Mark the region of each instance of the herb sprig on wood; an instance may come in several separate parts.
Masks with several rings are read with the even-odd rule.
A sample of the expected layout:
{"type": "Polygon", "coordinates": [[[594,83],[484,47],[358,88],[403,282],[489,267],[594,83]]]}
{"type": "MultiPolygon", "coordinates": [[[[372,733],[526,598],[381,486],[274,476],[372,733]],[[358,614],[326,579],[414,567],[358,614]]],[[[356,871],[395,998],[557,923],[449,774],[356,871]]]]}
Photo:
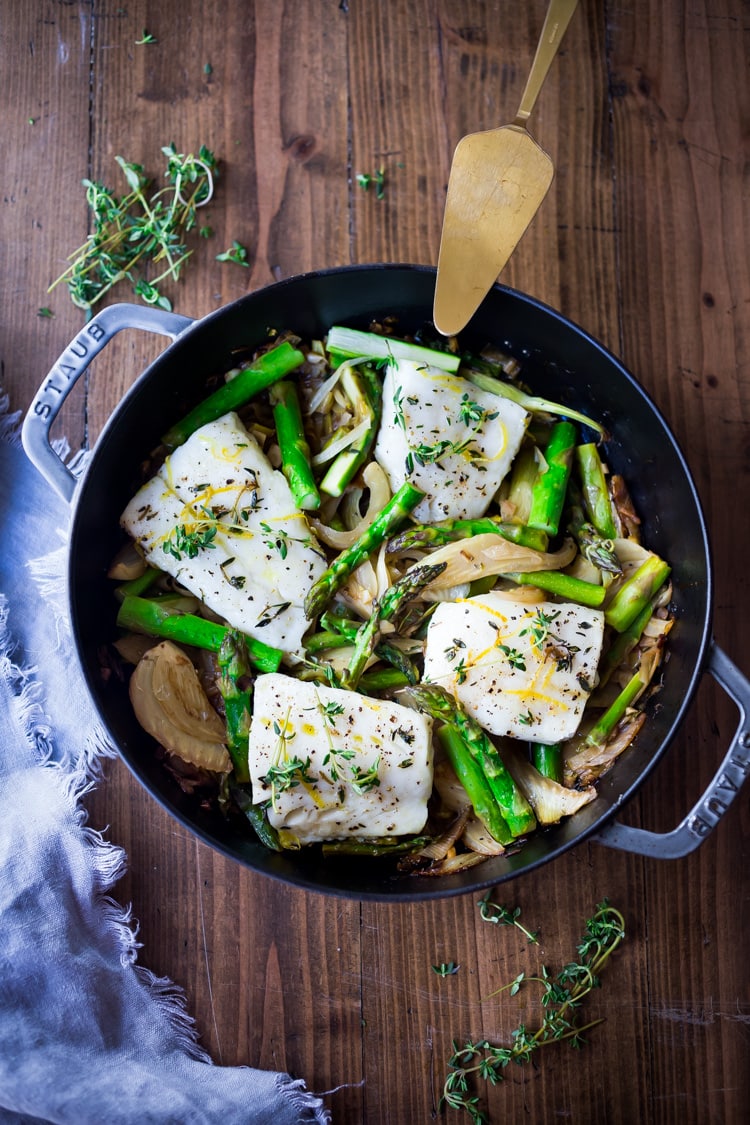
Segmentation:
{"type": "MultiPolygon", "coordinates": [[[[589,992],[600,985],[599,973],[625,937],[624,917],[604,899],[586,923],[586,933],[577,947],[578,960],[568,963],[554,977],[544,965],[537,976],[530,976],[523,972],[491,995],[508,990],[514,996],[524,985],[535,983],[541,987],[544,1013],[541,1026],[534,1032],[521,1023],[511,1034],[511,1046],[491,1045],[488,1040],[466,1041],[462,1047],[454,1041],[440,1105],[467,1112],[474,1125],[488,1125],[489,1119],[477,1096],[471,1092],[471,1085],[478,1077],[495,1085],[504,1080],[504,1070],[511,1062],[521,1065],[529,1061],[539,1047],[566,1040],[576,1049],[585,1044],[584,1033],[603,1021],[598,1019],[585,1023],[577,1022],[576,1013],[589,992]]],[[[490,921],[516,925],[516,911],[497,915],[486,898],[479,901],[483,919],[490,921]]]]}
{"type": "Polygon", "coordinates": [[[192,253],[184,238],[196,226],[196,210],[211,200],[218,162],[213,152],[202,145],[197,155],[178,153],[173,143],[161,149],[167,160],[164,176],[168,185],[156,190],[143,165],[115,157],[130,188],[126,194],[120,196],[99,181],[84,179],[86,199],[92,213],[93,229],[83,245],[69,256],[70,265],[49,287],[49,293],[62,281],[66,284],[74,305],[89,312],[118,282],[129,281],[135,295],[147,303],[169,310],[172,302],[158,289],[163,279],[178,280],[182,265],[192,253]]]}

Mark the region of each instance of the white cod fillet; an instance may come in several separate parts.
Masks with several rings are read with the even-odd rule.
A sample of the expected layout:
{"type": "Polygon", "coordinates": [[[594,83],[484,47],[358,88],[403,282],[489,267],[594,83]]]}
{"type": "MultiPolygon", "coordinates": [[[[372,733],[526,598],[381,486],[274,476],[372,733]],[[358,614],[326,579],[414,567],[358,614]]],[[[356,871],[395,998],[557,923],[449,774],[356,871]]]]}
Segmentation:
{"type": "Polygon", "coordinates": [[[501,397],[481,390],[463,378],[413,361],[397,360],[387,366],[383,391],[383,411],[374,456],[386,473],[394,492],[407,480],[427,493],[414,510],[413,517],[425,523],[451,518],[476,518],[482,516],[509,470],[523,438],[529,415],[521,406],[501,397]]]}
{"type": "Polygon", "coordinates": [[[431,718],[393,702],[372,699],[350,691],[329,688],[275,673],[259,676],[255,682],[250,743],[250,766],[254,803],[269,801],[268,818],[273,827],[290,831],[304,844],[327,840],[405,835],[419,832],[424,827],[432,784],[431,718]]]}
{"type": "Polygon", "coordinates": [[[296,506],[283,472],[275,470],[234,412],[200,428],[168,457],[159,472],[136,493],[121,516],[121,525],[142,548],[149,562],[170,574],[232,626],[295,657],[301,648],[302,637],[309,625],[303,609],[304,596],[326,567],[325,559],[304,514],[296,506]],[[200,546],[191,558],[179,541],[179,528],[189,535],[215,534],[208,545],[200,546]]]}
{"type": "Polygon", "coordinates": [[[484,595],[438,605],[429,625],[426,648],[424,679],[444,686],[456,696],[466,710],[490,733],[534,742],[557,743],[573,736],[579,725],[584,707],[596,680],[604,627],[604,615],[600,610],[587,608],[571,603],[525,603],[492,591],[484,595]]]}

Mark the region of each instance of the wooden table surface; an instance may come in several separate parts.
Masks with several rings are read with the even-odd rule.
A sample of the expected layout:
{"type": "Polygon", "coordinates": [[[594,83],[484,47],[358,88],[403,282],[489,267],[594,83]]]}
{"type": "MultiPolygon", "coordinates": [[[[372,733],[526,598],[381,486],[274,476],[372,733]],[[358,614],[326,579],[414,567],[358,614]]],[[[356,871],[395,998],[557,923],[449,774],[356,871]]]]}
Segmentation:
{"type": "MultiPolygon", "coordinates": [[[[91,822],[128,851],[129,872],[116,891],[138,919],[142,963],[184,988],[204,1044],[217,1063],[286,1069],[326,1095],[335,1122],[403,1125],[434,1120],[452,1038],[504,1041],[521,1020],[533,1026],[540,1011],[528,992],[481,1000],[519,973],[570,961],[587,915],[605,895],[625,913],[627,936],[586,1012],[605,1019],[581,1052],[555,1045],[482,1096],[493,1121],[739,1125],[750,1117],[747,861],[750,857],[747,795],[742,795],[698,851],[680,861],[645,860],[586,843],[502,888],[497,897],[542,934],[534,947],[515,929],[484,924],[472,895],[426,904],[364,904],[303,893],[252,874],[195,841],[113,760],[89,802],[91,822]],[[445,960],[461,964],[458,973],[443,980],[431,967],[445,960]]],[[[454,145],[461,136],[514,118],[545,12],[544,0],[270,0],[220,3],[132,0],[8,0],[1,13],[4,146],[2,205],[2,382],[14,408],[24,408],[55,358],[84,321],[63,290],[45,291],[89,229],[81,178],[96,177],[119,187],[116,153],[160,172],[162,144],[193,152],[204,143],[223,161],[209,219],[215,238],[200,243],[180,285],[170,290],[177,311],[198,317],[270,281],[318,267],[372,261],[436,262],[447,178],[454,145]],[[214,261],[235,238],[250,248],[250,268],[214,261]],[[355,175],[384,168],[385,198],[359,188],[355,175]]],[[[560,309],[621,356],[665,414],[688,458],[706,511],[715,561],[715,637],[747,675],[750,664],[743,642],[750,617],[748,491],[750,464],[750,298],[747,169],[750,8],[740,0],[582,0],[530,123],[532,133],[554,158],[556,180],[502,280],[560,309]]],[[[709,781],[737,726],[736,708],[706,676],[680,735],[623,815],[624,822],[665,832],[680,821],[709,781]]],[[[62,428],[75,447],[91,441],[125,389],[161,345],[130,332],[107,351],[65,409],[62,428]]]]}

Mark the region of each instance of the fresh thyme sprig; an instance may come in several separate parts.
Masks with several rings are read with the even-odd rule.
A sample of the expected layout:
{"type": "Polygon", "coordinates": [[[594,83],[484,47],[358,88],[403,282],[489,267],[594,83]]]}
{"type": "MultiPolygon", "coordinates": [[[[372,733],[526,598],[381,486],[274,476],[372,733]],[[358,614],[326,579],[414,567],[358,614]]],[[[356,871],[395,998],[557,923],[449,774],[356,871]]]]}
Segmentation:
{"type": "Polygon", "coordinates": [[[491,901],[491,892],[488,892],[482,899],[478,900],[481,918],[485,921],[495,924],[509,925],[514,926],[524,934],[530,944],[538,944],[538,931],[528,931],[518,920],[521,912],[520,907],[516,907],[512,910],[500,904],[491,901]]]}
{"type": "Polygon", "coordinates": [[[173,143],[161,149],[167,160],[164,176],[168,185],[154,191],[152,181],[142,165],[116,157],[130,190],[120,197],[101,182],[85,179],[86,199],[92,214],[93,228],[85,243],[69,256],[70,265],[48,288],[49,293],[62,281],[67,285],[73,304],[89,312],[118,282],[129,281],[134,293],[147,303],[169,310],[172,302],[158,289],[164,279],[179,280],[181,266],[192,253],[185,241],[185,236],[196,225],[196,209],[210,201],[218,166],[216,156],[203,145],[197,155],[178,153],[173,143]],[[156,276],[148,276],[150,266],[163,266],[156,276]]]}
{"type": "MultiPolygon", "coordinates": [[[[625,937],[624,917],[604,899],[586,924],[586,934],[576,948],[579,960],[568,964],[553,978],[545,966],[537,977],[523,973],[492,995],[509,989],[511,995],[516,995],[524,984],[533,982],[541,985],[544,1014],[541,1026],[535,1031],[528,1030],[525,1024],[520,1024],[511,1034],[512,1046],[495,1046],[484,1040],[467,1040],[462,1047],[453,1040],[453,1053],[448,1061],[449,1072],[444,1084],[440,1105],[465,1111],[475,1125],[488,1125],[489,1119],[477,1095],[470,1092],[470,1082],[480,1077],[494,1085],[504,1080],[504,1069],[512,1062],[521,1065],[529,1060],[539,1047],[566,1040],[576,1049],[586,1043],[582,1034],[603,1021],[599,1019],[583,1024],[577,1024],[575,1014],[587,994],[600,984],[599,973],[625,937]]],[[[510,924],[516,924],[512,914],[510,924]]]]}
{"type": "Polygon", "coordinates": [[[385,184],[386,180],[384,167],[380,167],[371,175],[368,173],[360,173],[356,174],[356,181],[359,187],[367,192],[372,184],[375,188],[375,195],[378,200],[384,199],[385,193],[385,184]]]}
{"type": "MultiPolygon", "coordinates": [[[[414,471],[415,464],[423,467],[428,464],[440,462],[446,455],[464,455],[471,463],[481,459],[479,451],[472,447],[474,440],[486,422],[495,420],[499,413],[486,410],[464,393],[460,404],[458,421],[471,428],[469,435],[452,441],[443,437],[432,443],[421,442],[415,445],[409,445],[405,463],[407,474],[411,475],[414,471]]],[[[406,425],[403,410],[403,396],[399,387],[394,398],[397,424],[405,431],[406,425]]],[[[408,402],[414,404],[416,400],[407,397],[408,402]]]]}
{"type": "Polygon", "coordinates": [[[547,639],[550,632],[550,628],[553,623],[560,615],[560,611],[554,611],[548,614],[539,608],[529,626],[524,627],[519,633],[519,636],[531,635],[532,644],[540,649],[547,639]]]}
{"type": "Polygon", "coordinates": [[[248,255],[248,249],[237,240],[233,240],[231,248],[224,252],[216,255],[216,260],[220,262],[231,262],[249,268],[248,255]]]}
{"type": "Polygon", "coordinates": [[[351,783],[356,792],[363,794],[380,786],[380,780],[378,772],[380,761],[380,755],[378,755],[372,764],[368,767],[361,767],[355,764],[351,768],[351,783]]]}
{"type": "Polygon", "coordinates": [[[213,541],[216,535],[217,526],[210,526],[188,530],[186,526],[182,524],[175,527],[168,537],[162,543],[163,551],[180,561],[183,556],[192,559],[196,558],[201,549],[214,549],[216,545],[213,541]]]}

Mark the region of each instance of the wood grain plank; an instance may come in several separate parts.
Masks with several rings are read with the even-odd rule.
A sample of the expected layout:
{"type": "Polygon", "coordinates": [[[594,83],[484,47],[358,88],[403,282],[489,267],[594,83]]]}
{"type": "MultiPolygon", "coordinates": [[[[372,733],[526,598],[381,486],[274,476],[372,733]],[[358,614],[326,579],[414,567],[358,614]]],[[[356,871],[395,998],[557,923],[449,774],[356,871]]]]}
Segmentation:
{"type": "MultiPolygon", "coordinates": [[[[340,214],[346,203],[346,84],[340,73],[346,55],[336,37],[346,25],[325,20],[331,6],[307,6],[291,29],[293,6],[238,7],[229,15],[218,10],[199,19],[188,4],[166,16],[140,4],[130,8],[127,28],[113,19],[114,5],[102,6],[95,53],[94,162],[98,168],[111,166],[123,136],[128,142],[127,158],[158,166],[160,145],[172,139],[185,152],[207,143],[223,160],[215,204],[206,209],[216,238],[198,249],[179,286],[167,290],[182,312],[202,314],[280,276],[328,264],[325,254],[345,262],[348,252],[348,229],[340,214]],[[236,237],[251,249],[251,269],[216,263],[213,257],[236,237]],[[134,45],[144,26],[158,39],[154,46],[134,45]]],[[[206,1047],[218,1062],[288,1069],[324,1089],[358,1078],[359,986],[356,971],[359,907],[329,902],[315,910],[308,899],[231,864],[195,841],[150,801],[144,807],[141,792],[121,766],[113,765],[106,800],[111,833],[128,851],[130,872],[119,893],[135,898],[145,958],[156,973],[167,973],[186,990],[206,1047]]],[[[124,333],[97,365],[87,398],[92,430],[99,428],[131,381],[163,345],[124,333]]]]}
{"type": "Polygon", "coordinates": [[[388,5],[349,4],[349,71],[352,126],[351,146],[353,174],[374,174],[382,168],[385,178],[384,198],[378,200],[374,186],[365,191],[354,185],[352,203],[352,259],[361,262],[399,261],[436,264],[449,163],[441,105],[445,95],[440,66],[440,31],[433,1],[421,0],[408,5],[399,1],[388,5]]]}
{"type": "MultiPolygon", "coordinates": [[[[49,296],[46,289],[66,266],[66,256],[76,245],[69,242],[71,226],[86,220],[80,180],[87,172],[90,14],[88,7],[72,8],[50,2],[33,5],[10,5],[3,13],[3,123],[8,160],[0,202],[0,241],[2,245],[6,295],[0,308],[0,382],[16,407],[25,409],[62,349],[80,327],[81,317],[60,290],[49,296]],[[47,306],[54,312],[54,319],[40,319],[38,309],[47,306]],[[76,152],[83,154],[80,165],[70,158],[76,152]]],[[[84,439],[83,392],[74,393],[62,413],[56,435],[65,434],[76,449],[84,439]]]]}
{"type": "MultiPolygon", "coordinates": [[[[587,1125],[700,1125],[743,1120],[750,1090],[746,1064],[748,901],[744,891],[750,835],[748,803],[741,798],[697,854],[673,864],[627,857],[587,843],[495,893],[542,934],[537,948],[512,929],[482,923],[473,896],[421,904],[363,905],[307,895],[246,872],[196,841],[146,796],[121,763],[111,762],[89,804],[92,821],[128,850],[129,872],[116,890],[140,920],[141,962],[185,988],[205,1045],[217,1062],[287,1068],[329,1095],[335,1121],[406,1124],[433,1120],[453,1037],[506,1042],[515,1025],[541,1016],[534,992],[482,1000],[521,970],[567,962],[595,903],[607,895],[626,915],[628,937],[585,1011],[605,1019],[581,1053],[554,1047],[483,1095],[493,1120],[572,1120],[587,1125]],[[451,959],[461,964],[457,975],[441,980],[431,966],[451,959]]],[[[544,0],[418,0],[373,4],[358,0],[206,5],[82,2],[3,12],[10,162],[0,228],[11,289],[1,311],[3,380],[16,402],[28,396],[81,319],[64,294],[42,295],[58,264],[88,230],[80,176],[116,179],[115,152],[157,167],[161,143],[214,147],[224,162],[215,205],[208,209],[216,240],[201,245],[173,296],[180,311],[199,316],[276,277],[349,261],[436,260],[451,150],[462,134],[513,119],[546,10],[544,0]],[[213,256],[237,237],[251,250],[251,269],[219,265],[213,256]],[[353,177],[384,163],[386,198],[361,191],[353,177]],[[55,307],[55,321],[35,321],[37,307],[55,307]],[[145,26],[159,43],[135,45],[145,26]]],[[[748,672],[743,643],[749,596],[742,560],[748,546],[748,301],[746,156],[748,20],[742,0],[581,2],[530,123],[531,134],[554,156],[556,181],[502,279],[561,309],[618,352],[663,409],[686,452],[706,508],[716,561],[716,637],[748,672]]],[[[663,832],[674,826],[707,783],[737,724],[734,708],[711,682],[703,683],[683,731],[622,818],[663,832]]],[[[130,333],[108,351],[64,419],[75,441],[98,430],[124,389],[162,344],[130,333]]]]}
{"type": "MultiPolygon", "coordinates": [[[[747,42],[740,5],[693,5],[668,13],[655,4],[612,8],[613,128],[618,174],[619,254],[623,309],[623,354],[662,407],[684,448],[707,511],[716,569],[716,631],[721,643],[742,654],[741,625],[748,612],[748,594],[737,586],[735,559],[748,548],[748,521],[740,521],[728,496],[747,496],[747,263],[735,253],[747,230],[746,193],[743,187],[743,120],[747,114],[747,85],[727,78],[747,70],[747,42]]],[[[653,1074],[649,1114],[654,1121],[741,1120],[747,1100],[748,1080],[743,1041],[749,1001],[746,983],[747,907],[722,890],[743,877],[748,858],[746,804],[730,813],[716,833],[675,872],[671,867],[649,863],[646,908],[652,948],[645,965],[649,980],[653,1074]]],[[[736,713],[725,697],[709,684],[702,686],[689,723],[643,793],[644,820],[651,827],[672,828],[693,803],[715,770],[736,726],[736,713]]]]}

